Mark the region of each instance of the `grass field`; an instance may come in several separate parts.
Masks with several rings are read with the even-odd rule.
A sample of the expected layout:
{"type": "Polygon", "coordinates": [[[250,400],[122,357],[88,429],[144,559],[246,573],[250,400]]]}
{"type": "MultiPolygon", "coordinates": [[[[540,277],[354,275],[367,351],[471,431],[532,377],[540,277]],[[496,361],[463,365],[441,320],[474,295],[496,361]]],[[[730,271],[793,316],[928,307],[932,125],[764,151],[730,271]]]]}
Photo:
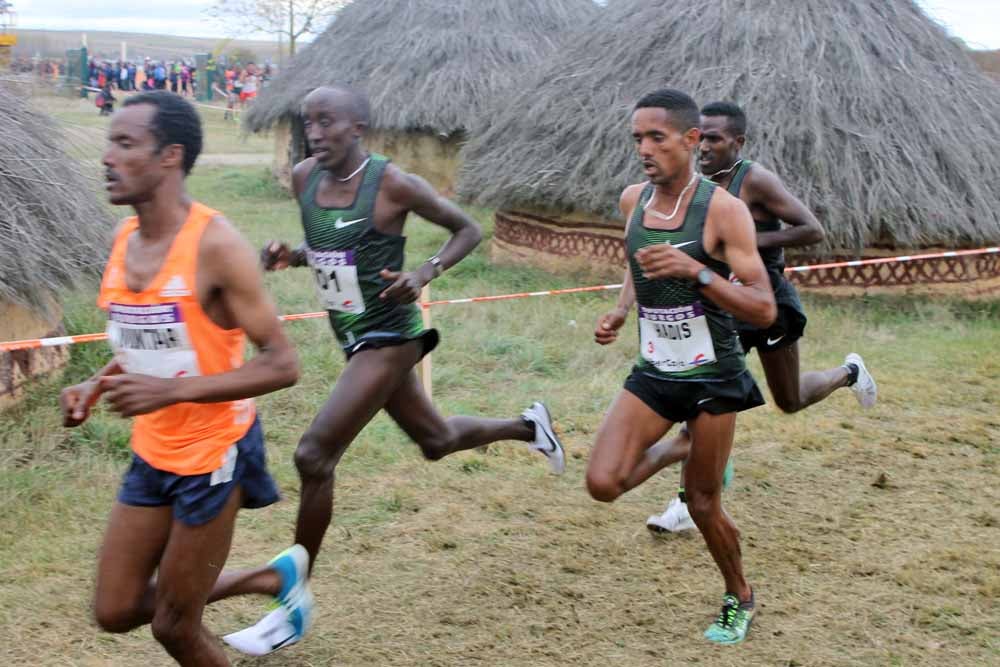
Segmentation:
{"type": "MultiPolygon", "coordinates": [[[[607,294],[440,307],[432,313],[444,339],[434,358],[435,399],[443,412],[512,417],[538,397],[547,401],[570,455],[565,476],[551,477],[542,459],[513,444],[426,464],[398,428],[381,415],[363,432],[344,459],[338,478],[335,518],[315,573],[316,621],[307,641],[262,660],[230,654],[236,665],[440,666],[669,665],[983,665],[1000,663],[1000,356],[1000,304],[905,298],[805,299],[811,322],[801,348],[804,368],[825,368],[841,363],[846,351],[860,351],[880,382],[880,405],[864,414],[846,390],[796,416],[783,416],[770,405],[740,416],[735,453],[737,476],[724,501],[741,528],[747,574],[756,589],[760,612],[746,645],[718,648],[700,638],[720,602],[722,583],[698,535],[652,538],[643,526],[646,515],[660,510],[677,483],[673,475],[652,480],[611,506],[596,503],[586,495],[582,476],[596,428],[629,369],[634,353],[634,333],[608,349],[591,343],[593,322],[615,299],[607,294]]],[[[97,632],[89,611],[96,548],[128,456],[128,424],[102,410],[76,431],[59,428],[55,404],[58,388],[86,376],[109,356],[104,345],[75,346],[66,374],[38,386],[21,406],[0,415],[0,663],[12,665],[170,665],[146,628],[120,637],[97,632]]],[[[331,388],[343,362],[324,321],[288,323],[305,369],[299,385],[259,400],[271,464],[285,497],[277,506],[241,514],[229,565],[259,565],[291,540],[299,487],[291,456],[298,437],[331,388]]],[[[269,238],[301,239],[295,204],[271,182],[265,168],[202,167],[188,181],[195,197],[224,211],[256,245],[269,238]]],[[[444,298],[588,284],[584,277],[491,265],[486,242],[473,255],[433,284],[433,297],[444,298]]],[[[289,271],[267,278],[282,313],[318,308],[307,272],[289,271]]],[[[211,607],[205,621],[220,635],[256,620],[267,601],[247,597],[211,607]]],[[[88,284],[66,298],[66,323],[72,334],[102,329],[88,284]]],[[[436,250],[445,235],[417,219],[410,222],[408,246],[413,266],[436,250]]],[[[235,141],[233,131],[210,123],[209,147],[235,141]]],[[[472,210],[490,233],[490,211],[472,210]]],[[[77,123],[69,109],[59,119],[77,123]]]]}
{"type": "MultiPolygon", "coordinates": [[[[222,39],[94,30],[49,30],[19,29],[15,31],[19,43],[14,49],[14,57],[66,58],[66,50],[81,47],[81,33],[86,33],[90,56],[98,59],[119,60],[122,41],[127,44],[127,57],[133,60],[147,58],[158,60],[193,59],[196,54],[210,53],[222,47],[222,52],[229,53],[236,49],[250,50],[259,60],[278,60],[278,42],[258,40],[226,40],[222,39]]],[[[205,19],[196,15],[193,20],[205,19]]]]}
{"type": "MultiPolygon", "coordinates": [[[[71,144],[69,154],[82,160],[98,160],[106,141],[106,135],[110,120],[110,116],[100,116],[91,95],[91,99],[85,99],[49,96],[43,97],[45,110],[59,121],[71,144]]],[[[204,139],[203,156],[199,159],[208,164],[217,163],[214,157],[247,154],[271,156],[274,145],[273,138],[266,134],[243,134],[237,121],[225,121],[221,104],[211,104],[220,110],[201,108],[204,125],[204,139]]],[[[127,97],[119,94],[120,101],[127,97]]]]}

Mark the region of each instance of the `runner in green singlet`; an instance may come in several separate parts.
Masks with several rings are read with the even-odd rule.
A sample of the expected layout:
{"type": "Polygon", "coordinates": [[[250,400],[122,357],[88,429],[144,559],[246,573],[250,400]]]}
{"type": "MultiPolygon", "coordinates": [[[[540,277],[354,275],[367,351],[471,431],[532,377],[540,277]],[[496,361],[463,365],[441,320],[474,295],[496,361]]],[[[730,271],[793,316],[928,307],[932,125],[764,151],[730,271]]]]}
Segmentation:
{"type": "MultiPolygon", "coordinates": [[[[701,109],[700,167],[705,175],[743,201],[750,210],[756,226],[758,249],[768,274],[778,308],[778,319],[770,327],[762,328],[740,321],[737,326],[744,352],[756,347],[775,404],[785,413],[794,413],[824,399],[838,388],[849,386],[864,409],[872,407],[877,399],[877,386],[859,354],[849,353],[843,365],[823,371],[800,372],[798,344],[807,320],[796,290],[784,276],[784,247],[801,247],[821,242],[823,232],[817,219],[803,203],[790,193],[775,174],[761,165],[742,158],[741,152],[745,142],[747,122],[744,111],[736,104],[716,101],[701,109]]],[[[683,483],[677,496],[671,499],[663,513],[650,516],[646,524],[649,530],[677,532],[695,527],[684,501],[683,483]]],[[[689,433],[682,429],[678,435],[656,446],[653,451],[663,457],[664,465],[685,460],[690,446],[689,433]]],[[[733,470],[727,467],[727,481],[733,470]]]]}
{"type": "Polygon", "coordinates": [[[663,467],[649,451],[677,422],[686,422],[694,440],[683,472],[690,510],[723,577],[726,587],[721,614],[704,634],[711,642],[734,643],[744,640],[754,613],[754,593],[743,575],[738,530],[721,506],[722,475],[732,447],[737,412],[763,404],[763,398],[747,368],[736,334],[733,315],[761,327],[771,326],[776,316],[774,297],[756,245],[752,218],[743,203],[696,173],[693,157],[700,138],[698,107],[688,95],[668,88],[648,94],[639,101],[632,115],[632,133],[649,182],[625,188],[619,206],[627,220],[626,240],[629,265],[617,307],[599,319],[594,336],[603,345],[614,341],[634,302],[638,304],[640,358],[601,424],[588,466],[586,481],[591,496],[607,503],[645,481],[663,467]],[[727,280],[732,273],[740,283],[727,280]]]}
{"type": "MultiPolygon", "coordinates": [[[[368,101],[361,94],[346,87],[318,88],[305,97],[303,112],[305,131],[312,156],[293,168],[293,185],[300,207],[306,242],[294,251],[283,243],[271,242],[262,250],[262,261],[268,270],[308,266],[316,281],[335,334],[348,360],[327,402],[301,438],[294,457],[302,484],[295,540],[308,550],[310,572],[331,519],[336,466],[353,439],[379,411],[384,409],[430,460],[502,440],[523,441],[547,457],[555,474],[564,472],[564,454],[545,406],[537,401],[516,418],[441,417],[425,393],[413,367],[439,343],[437,330],[424,330],[416,302],[422,287],[470,253],[481,240],[481,228],[458,207],[434,191],[423,179],[397,168],[384,156],[364,152],[361,141],[369,122],[368,101]],[[412,272],[404,272],[404,224],[410,211],[452,233],[440,251],[412,272]]],[[[238,637],[226,637],[231,646],[260,655],[272,649],[265,640],[283,621],[280,608],[238,637]]]]}

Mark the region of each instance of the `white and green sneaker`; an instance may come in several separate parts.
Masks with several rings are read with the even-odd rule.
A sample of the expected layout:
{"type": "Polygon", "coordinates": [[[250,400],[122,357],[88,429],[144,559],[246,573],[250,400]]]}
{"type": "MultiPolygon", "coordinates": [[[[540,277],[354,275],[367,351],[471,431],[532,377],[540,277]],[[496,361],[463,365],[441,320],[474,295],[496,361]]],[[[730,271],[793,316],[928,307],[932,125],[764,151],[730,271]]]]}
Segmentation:
{"type": "Polygon", "coordinates": [[[736,644],[742,642],[746,637],[751,625],[755,612],[755,603],[752,591],[750,601],[741,603],[736,596],[728,593],[724,596],[722,609],[719,616],[711,626],[705,631],[704,636],[710,641],[721,644],[736,644]]]}

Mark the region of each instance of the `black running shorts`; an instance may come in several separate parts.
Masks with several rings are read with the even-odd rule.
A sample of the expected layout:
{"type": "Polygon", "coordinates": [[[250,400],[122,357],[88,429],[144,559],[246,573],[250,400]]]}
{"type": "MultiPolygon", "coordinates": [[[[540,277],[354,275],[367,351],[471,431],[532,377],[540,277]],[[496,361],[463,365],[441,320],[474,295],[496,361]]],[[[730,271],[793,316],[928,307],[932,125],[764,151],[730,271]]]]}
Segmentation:
{"type": "Polygon", "coordinates": [[[765,401],[752,375],[746,369],[732,379],[716,381],[693,380],[689,381],[673,381],[656,378],[634,369],[624,384],[625,390],[633,394],[660,416],[672,422],[683,422],[692,419],[702,412],[713,414],[723,414],[742,411],[763,405],[765,401]]]}
{"type": "Polygon", "coordinates": [[[344,346],[345,354],[348,360],[356,353],[365,349],[376,349],[402,345],[411,341],[420,340],[423,346],[421,358],[437,347],[440,339],[438,331],[432,328],[424,330],[414,336],[408,336],[394,332],[371,331],[364,334],[355,340],[353,344],[344,346]]]}
{"type": "Polygon", "coordinates": [[[796,291],[789,281],[782,278],[775,292],[777,315],[775,322],[768,329],[760,329],[742,322],[737,323],[738,334],[745,353],[749,353],[755,346],[760,354],[784,348],[796,343],[802,336],[807,323],[807,318],[796,291]]]}

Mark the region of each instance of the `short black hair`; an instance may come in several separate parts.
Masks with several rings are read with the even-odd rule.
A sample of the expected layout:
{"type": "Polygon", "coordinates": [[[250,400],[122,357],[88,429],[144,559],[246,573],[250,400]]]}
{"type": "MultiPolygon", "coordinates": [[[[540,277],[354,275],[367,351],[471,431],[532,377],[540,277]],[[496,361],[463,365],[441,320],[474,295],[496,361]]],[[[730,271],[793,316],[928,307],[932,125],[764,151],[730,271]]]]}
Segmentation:
{"type": "Polygon", "coordinates": [[[147,104],[156,108],[151,123],[151,130],[157,141],[157,151],[171,144],[179,144],[184,148],[183,167],[186,176],[190,173],[203,147],[203,132],[200,118],[194,106],[178,95],[164,90],[146,92],[130,97],[123,103],[123,107],[147,104]]]}
{"type": "Polygon", "coordinates": [[[729,129],[737,136],[745,135],[747,130],[747,119],[744,110],[739,106],[731,102],[719,101],[705,105],[701,110],[701,114],[705,116],[727,116],[729,129]]]}
{"type": "Polygon", "coordinates": [[[665,88],[654,91],[643,96],[635,105],[635,110],[643,108],[661,108],[668,112],[677,128],[683,132],[700,126],[700,120],[698,107],[693,98],[680,90],[665,88]]]}
{"type": "Polygon", "coordinates": [[[363,123],[369,126],[371,113],[369,102],[365,93],[348,85],[340,84],[335,84],[328,86],[324,86],[311,90],[310,94],[320,91],[341,93],[347,98],[344,108],[350,115],[354,121],[363,123]]]}

